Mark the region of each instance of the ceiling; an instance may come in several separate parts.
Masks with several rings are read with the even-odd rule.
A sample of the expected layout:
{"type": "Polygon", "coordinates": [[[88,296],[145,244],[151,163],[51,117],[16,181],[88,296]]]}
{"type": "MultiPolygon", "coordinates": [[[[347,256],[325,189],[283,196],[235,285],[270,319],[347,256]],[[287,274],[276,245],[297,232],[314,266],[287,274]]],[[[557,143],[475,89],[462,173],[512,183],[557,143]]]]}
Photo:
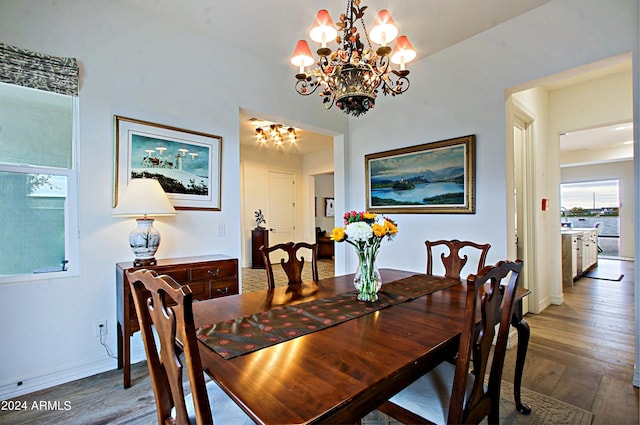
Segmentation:
{"type": "MultiPolygon", "coordinates": [[[[257,56],[287,63],[297,40],[303,38],[308,39],[308,34],[318,9],[327,9],[335,22],[346,9],[347,1],[315,0],[235,0],[222,1],[202,0],[117,0],[123,4],[141,9],[147,14],[168,20],[175,24],[181,25],[215,39],[215,44],[223,42],[247,51],[257,56]]],[[[546,3],[551,0],[484,0],[480,1],[460,0],[362,0],[361,5],[366,5],[365,22],[370,25],[379,9],[388,9],[403,35],[407,35],[418,52],[418,60],[441,50],[546,3]]]]}
{"type": "MultiPolygon", "coordinates": [[[[335,22],[346,8],[347,1],[313,0],[232,0],[226,1],[192,0],[116,0],[128,6],[140,9],[150,16],[170,21],[173,25],[180,25],[212,38],[212,46],[221,42],[247,51],[254,56],[288,65],[289,58],[298,39],[309,39],[308,33],[316,13],[319,9],[327,9],[335,22]]],[[[480,1],[460,0],[362,0],[361,5],[369,6],[365,16],[365,23],[370,25],[379,9],[388,9],[402,34],[407,35],[418,53],[418,60],[462,41],[546,3],[551,0],[484,0],[480,1]]],[[[284,146],[276,148],[294,152],[302,155],[331,146],[332,138],[300,129],[296,146],[284,146]]],[[[241,131],[240,138],[241,144],[256,145],[255,127],[249,118],[265,118],[240,113],[241,131]]],[[[291,67],[291,79],[296,71],[291,67]]],[[[287,127],[290,123],[279,122],[287,127]]]]}
{"type": "Polygon", "coordinates": [[[563,152],[578,150],[600,150],[610,148],[622,147],[626,144],[630,144],[633,140],[633,123],[630,122],[589,129],[568,132],[560,134],[560,151],[563,152]]]}
{"type": "MultiPolygon", "coordinates": [[[[633,122],[615,123],[596,128],[580,129],[563,129],[566,131],[560,134],[560,152],[565,153],[572,151],[614,149],[623,147],[633,141],[633,122]]],[[[563,74],[547,77],[540,81],[539,85],[549,91],[559,90],[576,85],[599,79],[616,73],[627,72],[631,79],[632,65],[630,58],[616,57],[594,63],[567,71],[563,74]]],[[[630,154],[632,158],[632,149],[627,149],[630,154]]]]}
{"type": "MultiPolygon", "coordinates": [[[[244,50],[255,56],[286,65],[297,40],[303,38],[309,40],[308,33],[317,10],[326,8],[335,22],[346,8],[346,1],[312,0],[235,0],[231,1],[189,0],[116,0],[128,6],[143,10],[147,15],[166,20],[212,38],[214,45],[221,42],[244,50]]],[[[362,0],[362,5],[368,6],[364,21],[370,25],[379,9],[388,9],[402,33],[408,36],[418,53],[417,61],[529,11],[551,0],[486,0],[480,1],[458,0],[405,0],[393,2],[389,0],[362,0]]],[[[253,113],[240,112],[240,142],[245,145],[252,145],[270,149],[277,149],[302,155],[331,147],[332,137],[297,128],[298,142],[294,145],[277,146],[269,141],[266,145],[259,144],[255,136],[255,123],[251,118],[265,119],[253,113]]],[[[561,137],[561,151],[580,149],[601,149],[606,145],[621,144],[632,139],[630,124],[623,130],[616,129],[619,125],[604,128],[575,131],[561,137]]],[[[594,77],[588,73],[568,78],[542,83],[550,91],[594,77]]],[[[273,121],[288,127],[291,123],[275,120],[269,117],[273,121]]]]}

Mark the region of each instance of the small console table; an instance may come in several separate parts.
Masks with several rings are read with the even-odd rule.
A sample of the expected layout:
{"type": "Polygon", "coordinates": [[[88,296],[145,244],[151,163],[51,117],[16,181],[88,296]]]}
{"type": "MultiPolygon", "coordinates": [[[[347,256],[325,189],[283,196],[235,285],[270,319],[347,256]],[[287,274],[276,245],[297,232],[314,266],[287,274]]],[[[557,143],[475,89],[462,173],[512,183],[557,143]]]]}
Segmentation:
{"type": "Polygon", "coordinates": [[[144,268],[155,271],[159,274],[166,274],[174,278],[178,283],[189,286],[195,299],[203,300],[225,296],[239,293],[238,260],[221,255],[210,255],[206,256],[190,257],[158,260],[156,265],[134,267],[132,262],[116,263],[117,319],[117,335],[118,369],[124,369],[124,388],[129,388],[131,384],[130,377],[131,360],[130,355],[130,337],[140,329],[130,288],[125,272],[144,268]]]}

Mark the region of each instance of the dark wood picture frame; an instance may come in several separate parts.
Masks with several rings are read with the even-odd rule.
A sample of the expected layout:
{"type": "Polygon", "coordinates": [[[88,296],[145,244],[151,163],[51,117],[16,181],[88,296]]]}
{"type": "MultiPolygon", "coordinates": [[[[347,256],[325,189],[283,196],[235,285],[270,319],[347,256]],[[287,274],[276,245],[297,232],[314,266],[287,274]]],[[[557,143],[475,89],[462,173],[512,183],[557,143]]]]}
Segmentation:
{"type": "Polygon", "coordinates": [[[414,146],[365,155],[366,193],[366,206],[368,211],[379,213],[410,213],[471,214],[475,213],[475,134],[461,137],[414,146]]]}
{"type": "Polygon", "coordinates": [[[328,217],[333,217],[335,216],[334,203],[334,198],[326,197],[324,198],[325,210],[325,216],[328,217]]]}

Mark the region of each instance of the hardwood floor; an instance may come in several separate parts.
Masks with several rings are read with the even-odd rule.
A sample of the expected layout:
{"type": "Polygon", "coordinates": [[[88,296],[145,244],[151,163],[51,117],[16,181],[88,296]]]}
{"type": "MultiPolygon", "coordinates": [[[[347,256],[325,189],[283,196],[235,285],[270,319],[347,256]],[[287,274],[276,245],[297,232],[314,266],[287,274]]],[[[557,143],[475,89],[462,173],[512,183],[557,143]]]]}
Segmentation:
{"type": "MultiPolygon", "coordinates": [[[[608,277],[624,275],[621,281],[602,280],[583,277],[576,281],[572,287],[564,288],[565,302],[561,305],[552,305],[538,315],[528,314],[526,319],[530,326],[531,332],[522,385],[527,388],[545,394],[594,413],[594,424],[639,424],[638,388],[632,386],[634,362],[634,287],[633,262],[600,259],[596,270],[608,277]]],[[[503,379],[512,381],[516,350],[508,350],[503,379]]]]}

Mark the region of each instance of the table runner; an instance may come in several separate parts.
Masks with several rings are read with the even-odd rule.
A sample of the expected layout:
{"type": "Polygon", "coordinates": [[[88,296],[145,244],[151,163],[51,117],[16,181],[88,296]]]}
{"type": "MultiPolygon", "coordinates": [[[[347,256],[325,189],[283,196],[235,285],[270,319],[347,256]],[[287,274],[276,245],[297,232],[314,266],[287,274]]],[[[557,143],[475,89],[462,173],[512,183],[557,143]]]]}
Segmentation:
{"type": "Polygon", "coordinates": [[[225,359],[229,359],[332,326],[384,308],[420,297],[444,289],[459,283],[459,281],[430,275],[418,274],[383,285],[379,293],[379,300],[372,303],[357,300],[355,291],[294,305],[278,307],[265,311],[201,327],[196,330],[197,336],[202,342],[225,359]]]}

